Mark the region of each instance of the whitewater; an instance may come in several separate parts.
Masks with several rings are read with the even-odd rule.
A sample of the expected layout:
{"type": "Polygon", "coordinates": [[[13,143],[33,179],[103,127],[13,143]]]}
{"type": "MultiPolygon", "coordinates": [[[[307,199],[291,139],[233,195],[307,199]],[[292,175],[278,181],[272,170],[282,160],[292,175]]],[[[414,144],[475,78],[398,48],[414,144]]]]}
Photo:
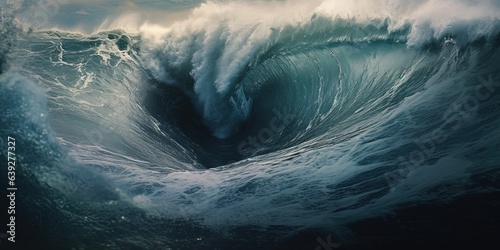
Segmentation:
{"type": "MultiPolygon", "coordinates": [[[[7,137],[16,138],[18,202],[18,247],[65,249],[380,249],[467,247],[476,248],[494,243],[500,230],[499,201],[500,179],[500,3],[496,1],[322,1],[189,1],[189,7],[177,13],[163,13],[152,22],[144,13],[122,13],[94,26],[65,27],[54,25],[38,26],[19,17],[23,7],[1,4],[0,43],[0,149],[2,162],[8,162],[7,137]]],[[[7,164],[1,164],[2,177],[7,171],[7,164]]]]}

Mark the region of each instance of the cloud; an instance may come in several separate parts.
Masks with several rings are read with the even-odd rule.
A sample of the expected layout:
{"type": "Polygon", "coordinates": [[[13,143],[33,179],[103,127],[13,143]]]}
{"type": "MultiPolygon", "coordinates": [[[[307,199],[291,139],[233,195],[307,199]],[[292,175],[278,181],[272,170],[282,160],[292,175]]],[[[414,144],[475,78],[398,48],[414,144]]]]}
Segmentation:
{"type": "MultiPolygon", "coordinates": [[[[50,18],[49,22],[41,27],[43,29],[55,29],[85,33],[93,33],[98,32],[104,29],[108,30],[121,28],[130,31],[139,31],[143,24],[164,26],[169,26],[174,22],[186,18],[193,7],[197,6],[199,2],[203,2],[206,0],[181,0],[182,4],[176,3],[176,0],[43,0],[46,1],[52,1],[60,3],[59,10],[57,14],[50,18]]],[[[18,0],[0,0],[0,4],[4,1],[20,1],[18,0]]],[[[38,0],[22,0],[25,1],[40,1],[38,0]]]]}

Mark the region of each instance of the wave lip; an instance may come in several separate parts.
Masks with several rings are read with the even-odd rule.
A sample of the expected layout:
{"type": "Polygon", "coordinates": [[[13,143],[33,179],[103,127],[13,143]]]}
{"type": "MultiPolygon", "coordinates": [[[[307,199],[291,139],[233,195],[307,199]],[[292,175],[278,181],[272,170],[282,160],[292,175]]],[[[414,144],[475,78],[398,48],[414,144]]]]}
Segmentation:
{"type": "Polygon", "coordinates": [[[327,1],[304,4],[291,0],[283,9],[278,9],[276,3],[260,3],[254,6],[241,2],[224,4],[206,3],[197,8],[187,20],[167,29],[161,41],[144,41],[142,57],[145,67],[156,80],[179,87],[189,96],[206,124],[217,138],[226,138],[234,134],[242,122],[247,120],[254,98],[246,92],[254,87],[240,85],[246,76],[258,65],[274,57],[318,48],[335,46],[341,43],[352,43],[357,44],[384,41],[404,43],[409,47],[421,47],[452,38],[457,45],[463,46],[481,39],[494,40],[500,32],[500,6],[491,0],[480,4],[474,4],[468,1],[443,1],[449,5],[429,1],[413,3],[385,1],[356,1],[352,3],[342,3],[327,1]],[[460,12],[447,11],[443,14],[436,14],[450,8],[460,12]],[[242,15],[242,13],[260,13],[254,16],[242,15]],[[277,13],[284,15],[278,17],[277,13]]]}

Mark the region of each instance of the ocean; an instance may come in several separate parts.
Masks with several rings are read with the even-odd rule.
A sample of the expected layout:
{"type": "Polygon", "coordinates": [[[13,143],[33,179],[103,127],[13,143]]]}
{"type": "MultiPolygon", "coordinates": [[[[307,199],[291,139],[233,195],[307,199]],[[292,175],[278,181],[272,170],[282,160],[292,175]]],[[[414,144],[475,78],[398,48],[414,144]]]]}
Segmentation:
{"type": "MultiPolygon", "coordinates": [[[[40,27],[19,18],[29,1],[14,8],[12,0],[2,3],[0,30],[0,128],[2,224],[11,224],[11,192],[15,186],[15,243],[11,242],[11,226],[3,226],[0,249],[394,249],[497,249],[500,223],[500,6],[497,1],[359,1],[345,2],[328,0],[307,2],[293,1],[185,1],[168,1],[171,14],[188,12],[180,20],[167,24],[110,22],[91,30],[50,25],[40,27]],[[15,185],[10,184],[9,173],[15,171],[15,185]]],[[[73,2],[46,0],[59,3],[58,12],[73,2]]]]}

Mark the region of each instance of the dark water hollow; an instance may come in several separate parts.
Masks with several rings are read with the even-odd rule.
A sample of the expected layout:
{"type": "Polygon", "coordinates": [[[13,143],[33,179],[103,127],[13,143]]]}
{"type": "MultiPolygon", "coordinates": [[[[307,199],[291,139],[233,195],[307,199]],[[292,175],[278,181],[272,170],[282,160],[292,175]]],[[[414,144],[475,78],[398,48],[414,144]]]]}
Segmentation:
{"type": "Polygon", "coordinates": [[[141,101],[145,108],[146,112],[162,124],[161,128],[164,133],[168,133],[171,138],[184,147],[192,151],[196,156],[198,162],[207,168],[217,167],[238,161],[246,158],[250,155],[238,151],[238,147],[249,135],[248,125],[251,119],[242,124],[236,134],[226,139],[221,139],[214,137],[209,129],[205,125],[201,116],[194,106],[189,97],[180,88],[149,80],[146,85],[146,89],[141,101]]]}
{"type": "MultiPolygon", "coordinates": [[[[281,61],[273,61],[266,64],[262,64],[251,70],[243,77],[240,83],[247,97],[252,99],[252,106],[246,120],[241,123],[234,134],[228,138],[222,139],[216,138],[205,124],[202,115],[196,110],[191,99],[183,89],[156,81],[150,78],[145,85],[145,92],[142,96],[140,101],[148,113],[163,125],[163,132],[170,133],[172,139],[195,153],[198,162],[208,168],[217,167],[248,158],[292,147],[304,141],[325,133],[335,123],[315,121],[315,128],[306,132],[310,120],[317,119],[313,116],[319,108],[324,115],[332,105],[328,100],[332,100],[337,80],[337,73],[329,68],[323,72],[317,72],[312,69],[316,65],[309,65],[300,63],[277,69],[275,64],[280,64],[281,61]],[[332,91],[323,90],[318,93],[320,78],[324,76],[326,87],[332,91]],[[298,80],[286,73],[291,70],[299,70],[298,74],[303,76],[298,80]],[[253,88],[255,80],[259,82],[260,87],[253,88]],[[317,102],[318,98],[325,99],[325,102],[317,102]]],[[[334,62],[327,56],[328,65],[334,62]]]]}

